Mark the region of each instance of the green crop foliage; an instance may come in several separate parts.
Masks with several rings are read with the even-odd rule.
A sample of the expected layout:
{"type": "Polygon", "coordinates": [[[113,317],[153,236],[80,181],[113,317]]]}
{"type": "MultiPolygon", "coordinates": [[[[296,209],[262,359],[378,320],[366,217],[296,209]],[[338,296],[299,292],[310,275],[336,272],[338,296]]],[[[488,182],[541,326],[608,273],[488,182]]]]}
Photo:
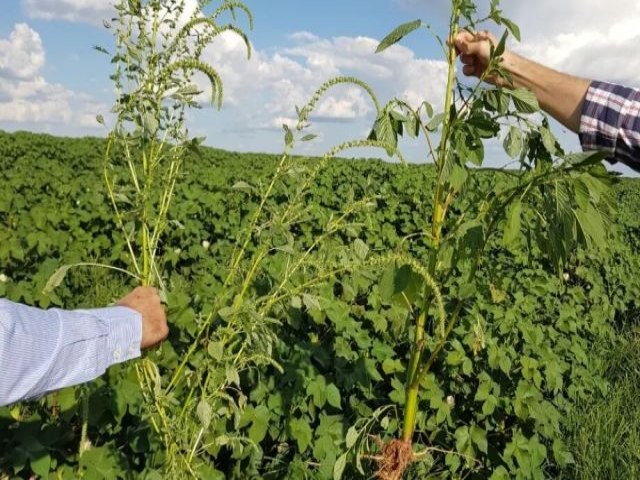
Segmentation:
{"type": "MultiPolygon", "coordinates": [[[[450,69],[447,93],[440,106],[411,105],[399,98],[382,103],[363,80],[345,76],[325,82],[300,113],[298,129],[285,128],[283,155],[238,154],[203,147],[184,130],[183,113],[202,99],[192,84],[195,71],[207,86],[204,93],[216,106],[223,91],[215,71],[201,63],[203,47],[224,30],[248,39],[235,23],[251,21],[248,9],[230,0],[215,8],[200,1],[206,15],[184,19],[178,0],[120,3],[120,20],[111,25],[121,49],[113,54],[118,95],[112,133],[106,140],[57,138],[26,133],[0,133],[0,170],[7,188],[0,189],[0,296],[40,307],[83,308],[111,303],[140,281],[161,287],[167,299],[172,336],[140,362],[116,366],[90,385],[58,391],[38,401],[0,408],[0,478],[120,479],[141,478],[312,479],[369,478],[376,474],[408,478],[542,478],[600,471],[587,462],[604,441],[584,442],[584,431],[609,432],[612,417],[622,426],[623,399],[637,397],[633,381],[622,381],[608,370],[606,353],[621,346],[619,327],[637,318],[640,305],[640,225],[636,214],[640,191],[637,180],[614,181],[599,164],[600,156],[566,154],[555,140],[531,93],[463,84],[454,76],[452,51],[441,41],[450,69]],[[319,159],[295,156],[296,147],[315,138],[307,131],[320,97],[350,82],[365,90],[377,113],[369,138],[345,141],[319,159]],[[483,168],[484,144],[502,137],[519,171],[483,168]],[[407,165],[398,147],[401,134],[424,141],[426,165],[407,165]],[[405,164],[334,158],[349,149],[377,147],[405,164]],[[174,28],[154,27],[159,5],[173,5],[174,28]],[[404,468],[381,469],[393,454],[404,468]],[[107,269],[58,267],[78,264],[111,266],[107,269]],[[611,417],[598,413],[612,401],[611,417]],[[148,27],[148,36],[130,35],[148,27]]],[[[452,1],[451,28],[479,28],[484,21],[499,23],[517,37],[519,32],[492,0],[488,19],[477,19],[472,1],[452,1]]],[[[421,20],[401,25],[379,44],[381,53],[409,34],[430,30],[421,20]]],[[[608,466],[632,458],[633,442],[627,448],[601,456],[608,466]]]]}
{"type": "MultiPolygon", "coordinates": [[[[21,478],[48,469],[60,478],[138,478],[192,475],[180,459],[187,459],[203,426],[197,410],[202,398],[208,399],[215,413],[190,463],[200,478],[331,478],[343,468],[343,478],[361,478],[377,468],[369,457],[377,454],[375,436],[388,441],[401,434],[406,375],[411,346],[408,299],[419,298],[420,270],[430,251],[428,237],[412,235],[429,227],[427,220],[436,171],[432,166],[396,165],[375,160],[293,159],[292,167],[264,204],[265,212],[246,247],[246,256],[221,308],[214,304],[229,273],[228,265],[283,157],[239,154],[200,148],[200,155],[190,154],[169,215],[170,225],[158,257],[168,287],[172,336],[152,357],[169,397],[166,411],[179,445],[173,473],[168,469],[165,439],[154,430],[134,365],[117,366],[89,387],[88,449],[79,460],[83,388],[70,388],[37,402],[0,409],[0,472],[21,478]],[[267,325],[275,334],[271,357],[278,365],[239,369],[241,389],[233,382],[229,393],[245,397],[240,411],[214,400],[212,390],[203,391],[202,374],[226,376],[227,361],[216,332],[229,332],[224,319],[216,314],[212,333],[196,340],[205,313],[230,306],[263,243],[272,234],[274,244],[245,294],[257,311],[267,308],[278,323],[267,325]],[[193,343],[198,344],[184,369],[186,378],[170,391],[166,387],[193,343]],[[289,208],[307,174],[323,164],[295,210],[289,208]],[[269,222],[287,211],[297,222],[269,222]],[[315,243],[315,247],[296,271],[290,270],[315,243]],[[340,227],[318,242],[326,226],[340,227]],[[221,437],[235,442],[212,446],[221,437]],[[334,223],[349,210],[348,222],[334,223]]],[[[525,478],[538,471],[554,477],[573,454],[562,433],[563,418],[579,423],[583,407],[574,411],[574,403],[603,399],[608,387],[603,355],[618,343],[615,324],[627,324],[638,316],[640,295],[637,216],[638,180],[624,180],[615,186],[620,234],[613,232],[604,251],[578,249],[559,278],[549,257],[533,243],[508,250],[496,236],[489,247],[492,262],[479,265],[477,276],[484,281],[423,385],[417,418],[416,452],[425,454],[404,473],[407,478],[424,478],[429,472],[444,475],[475,473],[486,476],[512,470],[525,478]],[[459,444],[464,455],[465,431],[477,438],[473,462],[455,453],[459,444]],[[525,466],[539,443],[547,453],[539,466],[525,466]],[[484,446],[478,427],[487,431],[487,455],[479,449],[484,446]]],[[[0,265],[7,282],[0,282],[0,296],[38,306],[89,307],[110,302],[127,291],[131,277],[107,270],[73,269],[51,297],[40,293],[57,266],[86,260],[126,268],[129,262],[125,239],[119,234],[101,175],[101,155],[106,141],[60,139],[41,135],[0,133],[0,162],[10,188],[0,194],[0,265]]],[[[481,169],[473,180],[484,188],[511,184],[510,176],[481,169]]],[[[429,335],[439,335],[437,323],[429,322],[429,335]]],[[[441,288],[444,303],[451,287],[441,288]]],[[[200,416],[206,420],[206,407],[200,407],[200,416]]]]}

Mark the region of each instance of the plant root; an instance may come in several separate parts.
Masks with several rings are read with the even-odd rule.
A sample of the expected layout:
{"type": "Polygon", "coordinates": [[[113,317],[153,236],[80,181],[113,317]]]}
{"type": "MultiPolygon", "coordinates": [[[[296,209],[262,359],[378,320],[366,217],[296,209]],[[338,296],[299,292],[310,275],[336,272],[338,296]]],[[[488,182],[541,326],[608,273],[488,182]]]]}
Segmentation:
{"type": "Polygon", "coordinates": [[[376,473],[376,478],[380,480],[401,480],[408,466],[417,460],[413,451],[411,442],[399,439],[395,439],[390,442],[383,445],[380,440],[381,453],[375,459],[378,464],[378,469],[376,473]]]}

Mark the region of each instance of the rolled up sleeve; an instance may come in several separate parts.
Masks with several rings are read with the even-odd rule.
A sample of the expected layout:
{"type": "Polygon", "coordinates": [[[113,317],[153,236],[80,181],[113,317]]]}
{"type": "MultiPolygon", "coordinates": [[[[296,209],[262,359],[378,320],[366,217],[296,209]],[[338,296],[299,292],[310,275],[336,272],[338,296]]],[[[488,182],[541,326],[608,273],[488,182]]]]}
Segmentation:
{"type": "Polygon", "coordinates": [[[607,160],[612,163],[621,162],[640,172],[640,90],[606,82],[594,81],[589,88],[583,104],[579,134],[581,145],[585,151],[597,150],[608,152],[607,160]]]}

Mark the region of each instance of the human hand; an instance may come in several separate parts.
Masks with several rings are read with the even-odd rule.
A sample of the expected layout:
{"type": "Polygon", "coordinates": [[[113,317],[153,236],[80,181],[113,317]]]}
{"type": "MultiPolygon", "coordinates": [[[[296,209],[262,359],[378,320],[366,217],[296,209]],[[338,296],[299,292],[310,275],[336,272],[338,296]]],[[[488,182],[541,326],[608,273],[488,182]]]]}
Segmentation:
{"type": "Polygon", "coordinates": [[[151,287],[138,287],[116,303],[118,305],[130,308],[141,314],[142,318],[142,331],[141,348],[146,349],[154,346],[160,343],[168,336],[169,330],[167,323],[166,314],[160,298],[156,289],[151,287]]]}
{"type": "MultiPolygon", "coordinates": [[[[497,38],[491,33],[484,31],[473,34],[467,31],[461,31],[455,38],[455,47],[457,52],[460,56],[461,61],[464,65],[463,70],[464,75],[481,78],[490,63],[491,55],[491,45],[496,46],[498,42],[497,38]]],[[[488,76],[485,80],[494,84],[498,84],[498,79],[493,76],[488,76]]]]}

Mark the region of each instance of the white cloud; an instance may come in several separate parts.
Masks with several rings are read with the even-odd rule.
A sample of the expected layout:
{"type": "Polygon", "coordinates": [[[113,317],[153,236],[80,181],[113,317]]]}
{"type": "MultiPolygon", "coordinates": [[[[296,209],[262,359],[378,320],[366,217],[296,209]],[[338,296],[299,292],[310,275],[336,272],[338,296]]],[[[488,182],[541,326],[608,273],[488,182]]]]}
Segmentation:
{"type": "Polygon", "coordinates": [[[75,125],[85,127],[96,126],[95,115],[106,107],[88,96],[73,92],[61,85],[47,82],[40,72],[45,63],[45,51],[38,33],[25,24],[16,24],[7,39],[0,38],[0,122],[16,124],[38,124],[75,125]]]}
{"type": "MultiPolygon", "coordinates": [[[[221,36],[205,53],[205,59],[218,69],[224,83],[226,107],[237,111],[244,116],[248,127],[271,125],[280,127],[283,119],[292,119],[295,115],[295,106],[303,106],[323,82],[338,75],[353,75],[370,84],[382,102],[394,97],[400,97],[417,106],[425,99],[437,103],[442,100],[446,75],[445,63],[416,58],[412,51],[402,46],[394,46],[382,54],[374,54],[378,40],[364,37],[338,37],[330,39],[322,38],[307,32],[299,32],[288,37],[292,44],[270,55],[258,50],[250,61],[246,60],[244,45],[240,39],[229,33],[221,36]]],[[[314,115],[317,120],[342,122],[349,121],[369,120],[374,110],[370,97],[361,88],[350,85],[341,85],[328,91],[318,105],[314,115]]]]}
{"type": "Polygon", "coordinates": [[[41,39],[38,33],[29,28],[25,23],[17,23],[7,39],[0,39],[0,75],[23,79],[33,77],[40,69],[44,65],[45,59],[45,54],[41,39]]]}
{"type": "Polygon", "coordinates": [[[114,13],[112,2],[108,0],[22,0],[22,5],[23,9],[29,17],[37,19],[51,20],[58,19],[67,21],[88,23],[96,25],[101,25],[104,19],[110,19],[114,13]]]}

